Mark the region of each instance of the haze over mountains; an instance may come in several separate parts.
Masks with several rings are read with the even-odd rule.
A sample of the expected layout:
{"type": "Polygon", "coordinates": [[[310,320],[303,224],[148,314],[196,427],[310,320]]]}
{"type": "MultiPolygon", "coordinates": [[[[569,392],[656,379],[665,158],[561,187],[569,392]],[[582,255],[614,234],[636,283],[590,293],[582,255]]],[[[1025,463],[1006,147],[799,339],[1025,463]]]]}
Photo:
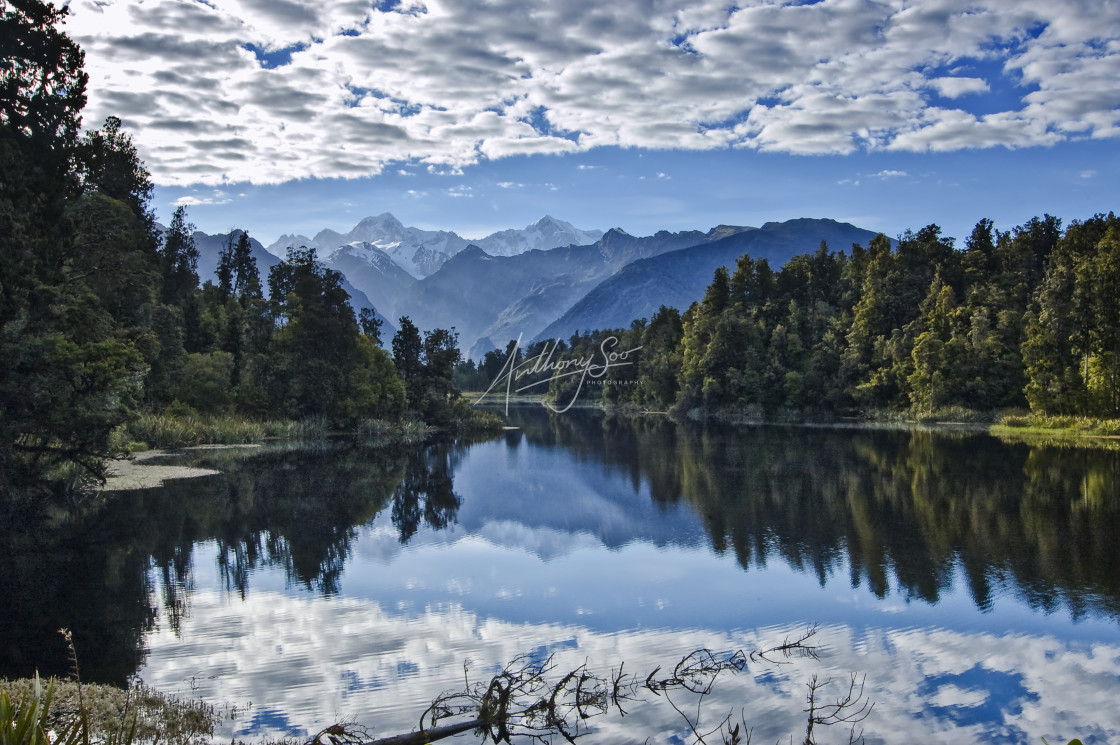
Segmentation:
{"type": "Polygon", "coordinates": [[[512,256],[531,250],[593,243],[602,236],[602,231],[577,229],[569,223],[547,216],[521,230],[504,230],[477,240],[464,239],[453,232],[426,230],[405,226],[388,212],[378,216],[365,218],[345,235],[326,228],[311,238],[299,235],[284,235],[266,249],[282,259],[289,248],[304,246],[317,249],[320,258],[327,259],[336,251],[351,248],[370,252],[376,249],[382,251],[407,273],[418,279],[431,275],[450,258],[470,245],[475,245],[491,256],[512,256]]]}
{"type": "MultiPolygon", "coordinates": [[[[744,254],[767,259],[775,270],[795,255],[815,252],[824,240],[832,251],[848,250],[854,242],[866,246],[876,233],[830,219],[802,219],[766,224],[760,228],[720,225],[708,231],[661,232],[638,238],[616,228],[606,232],[580,229],[548,216],[521,230],[505,230],[471,242],[451,232],[409,228],[387,213],[363,219],[345,235],[327,228],[312,237],[285,235],[267,248],[251,239],[263,280],[290,247],[315,248],[321,261],[344,276],[355,307],[374,307],[386,321],[383,336],[386,346],[399,318],[406,315],[422,330],[455,327],[463,354],[475,359],[512,339],[565,338],[578,331],[628,326],[634,319],[650,317],[663,304],[683,310],[702,296],[718,266],[733,268],[737,258],[744,254]]],[[[199,273],[203,281],[214,280],[218,254],[229,236],[195,234],[200,251],[199,273]]]]}

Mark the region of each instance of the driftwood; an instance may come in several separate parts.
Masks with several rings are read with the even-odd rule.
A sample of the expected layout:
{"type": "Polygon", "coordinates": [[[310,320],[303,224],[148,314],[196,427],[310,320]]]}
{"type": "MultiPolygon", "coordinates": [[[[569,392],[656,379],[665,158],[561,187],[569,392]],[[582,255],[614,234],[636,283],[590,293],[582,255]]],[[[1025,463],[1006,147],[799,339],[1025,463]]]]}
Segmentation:
{"type": "Polygon", "coordinates": [[[477,720],[467,721],[424,729],[409,733],[370,740],[367,729],[350,724],[335,724],[325,729],[307,741],[306,745],[422,745],[483,727],[484,722],[477,720]]]}
{"type": "MultiPolygon", "coordinates": [[[[718,653],[701,648],[683,657],[668,674],[658,667],[644,677],[623,672],[624,665],[607,677],[591,673],[584,664],[557,677],[553,657],[518,656],[489,681],[470,683],[464,667],[465,689],[446,693],[436,698],[420,717],[419,728],[411,733],[375,739],[362,727],[344,724],[331,725],[304,745],[422,745],[473,730],[484,741],[511,743],[515,739],[543,744],[559,739],[571,743],[590,732],[589,720],[613,709],[625,717],[623,703],[640,699],[643,691],[665,699],[686,720],[699,745],[707,745],[706,737],[725,744],[749,743],[750,731],[743,741],[740,727],[731,723],[729,715],[708,733],[699,730],[699,703],[694,717],[687,714],[671,699],[674,693],[687,692],[702,700],[710,694],[719,675],[744,671],[749,661],[782,664],[780,657],[817,657],[817,648],[807,642],[817,633],[814,626],[797,638],[767,649],[751,652],[718,653]],[[458,719],[449,724],[439,722],[458,719]]],[[[820,704],[817,691],[828,684],[814,677],[810,687],[806,743],[812,745],[813,726],[862,722],[871,709],[854,677],[847,695],[830,704],[820,704]]],[[[863,734],[853,730],[849,742],[860,742],[863,734]]]]}
{"type": "Polygon", "coordinates": [[[407,734],[373,740],[364,745],[422,745],[471,730],[478,729],[485,726],[481,719],[472,721],[436,727],[407,734]]]}

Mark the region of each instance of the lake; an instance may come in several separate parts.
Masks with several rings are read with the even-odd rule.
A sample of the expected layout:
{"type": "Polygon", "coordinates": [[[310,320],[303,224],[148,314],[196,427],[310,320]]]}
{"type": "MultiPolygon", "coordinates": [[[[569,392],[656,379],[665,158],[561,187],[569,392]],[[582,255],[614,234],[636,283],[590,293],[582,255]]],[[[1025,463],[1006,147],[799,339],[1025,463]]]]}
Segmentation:
{"type": "MultiPolygon", "coordinates": [[[[559,673],[583,665],[605,679],[620,667],[641,677],[702,647],[724,654],[773,646],[815,627],[816,655],[749,661],[744,671],[722,675],[703,701],[680,690],[668,696],[706,733],[730,715],[762,743],[804,739],[807,684],[816,676],[824,700],[844,695],[854,674],[873,710],[860,726],[868,743],[929,743],[1120,742],[1120,450],[1006,442],[981,432],[786,426],[702,428],[655,418],[610,418],[596,412],[519,407],[508,412],[513,429],[494,439],[429,445],[398,453],[341,441],[315,447],[203,452],[178,457],[217,466],[221,475],[173,482],[163,488],[126,492],[80,529],[61,518],[38,532],[5,533],[0,599],[10,608],[0,656],[0,675],[66,669],[55,629],[73,628],[85,678],[118,681],[137,675],[157,689],[212,701],[227,712],[218,739],[308,736],[337,720],[359,721],[377,737],[409,732],[434,696],[492,676],[520,655],[553,660],[559,673]]],[[[624,710],[588,719],[586,743],[695,742],[684,716],[648,690],[624,710]]],[[[848,742],[848,728],[816,728],[818,742],[848,742]]]]}

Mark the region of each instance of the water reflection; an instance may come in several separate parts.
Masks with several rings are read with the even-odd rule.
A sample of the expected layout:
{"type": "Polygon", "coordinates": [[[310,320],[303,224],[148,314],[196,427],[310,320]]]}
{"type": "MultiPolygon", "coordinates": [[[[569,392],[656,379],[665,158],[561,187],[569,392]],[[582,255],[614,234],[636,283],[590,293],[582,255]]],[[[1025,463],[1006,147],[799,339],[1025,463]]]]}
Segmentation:
{"type": "MultiPolygon", "coordinates": [[[[603,674],[625,660],[627,670],[648,672],[704,645],[719,650],[752,649],[777,643],[803,628],[793,625],[727,630],[702,626],[603,633],[575,624],[529,624],[478,615],[456,605],[406,617],[373,602],[338,597],[325,602],[268,592],[251,595],[244,613],[233,613],[223,594],[205,590],[196,597],[199,618],[192,632],[196,637],[222,636],[223,649],[200,677],[198,656],[184,652],[182,642],[169,632],[153,634],[146,680],[165,690],[187,692],[215,701],[254,702],[245,715],[224,724],[218,738],[291,735],[305,737],[338,718],[359,719],[381,736],[412,730],[428,701],[463,681],[465,661],[471,681],[484,678],[526,650],[555,655],[560,669],[587,663],[603,674]]],[[[1120,645],[1067,643],[1050,636],[956,631],[937,627],[824,625],[816,639],[823,645],[820,661],[796,660],[778,666],[752,662],[745,675],[723,678],[701,710],[711,728],[727,713],[745,716],[757,742],[783,742],[803,731],[804,685],[812,674],[845,682],[852,671],[867,675],[867,694],[876,704],[873,716],[865,724],[869,743],[983,743],[1065,742],[1076,734],[1086,742],[1115,742],[1120,733],[1120,714],[1113,704],[1120,683],[1115,672],[1120,645]]],[[[692,741],[683,720],[661,700],[648,695],[644,703],[627,706],[628,716],[596,718],[590,743],[678,743],[692,741]]],[[[845,742],[848,733],[824,732],[823,742],[845,742]]]]}
{"type": "MultiPolygon", "coordinates": [[[[829,624],[835,671],[865,671],[882,694],[874,727],[889,742],[921,719],[930,741],[1015,741],[1021,721],[1097,723],[1116,736],[1120,729],[1087,703],[1120,693],[1115,632],[1120,613],[1120,452],[1010,444],[976,433],[768,427],[728,430],[532,409],[510,411],[515,429],[488,443],[442,443],[400,454],[342,442],[308,452],[265,452],[255,457],[191,456],[220,462],[221,475],[122,495],[81,530],[65,522],[0,525],[0,607],[0,674],[62,673],[67,665],[56,628],[74,628],[86,678],[120,682],[135,671],[170,690],[199,685],[199,670],[215,676],[211,696],[259,703],[228,735],[283,733],[340,713],[371,711],[408,729],[430,696],[458,681],[466,657],[496,665],[540,644],[606,663],[635,659],[660,664],[692,645],[741,644],[756,631],[819,621],[829,624]]],[[[758,674],[750,701],[800,702],[802,682],[758,674]]]]}
{"type": "Polygon", "coordinates": [[[912,599],[935,603],[948,588],[957,563],[965,568],[969,590],[979,610],[991,609],[994,588],[1010,586],[1030,606],[1047,613],[1065,607],[1076,619],[1092,612],[1116,618],[1120,609],[1120,549],[1113,539],[1120,526],[1120,451],[1006,444],[980,433],[804,428],[764,426],[736,430],[694,429],[650,419],[609,419],[601,421],[554,415],[546,418],[523,412],[527,438],[628,473],[636,488],[645,483],[651,498],[664,505],[682,499],[701,517],[714,550],[732,552],[745,570],[778,559],[817,576],[822,585],[843,568],[854,586],[864,585],[880,599],[899,587],[912,599]]]}

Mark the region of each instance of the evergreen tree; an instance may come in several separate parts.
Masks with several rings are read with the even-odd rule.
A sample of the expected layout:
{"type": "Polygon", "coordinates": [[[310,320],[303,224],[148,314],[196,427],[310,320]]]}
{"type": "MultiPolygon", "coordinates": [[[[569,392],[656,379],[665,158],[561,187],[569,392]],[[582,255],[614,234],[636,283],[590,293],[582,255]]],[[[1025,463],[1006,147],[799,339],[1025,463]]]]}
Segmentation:
{"type": "Polygon", "coordinates": [[[408,406],[418,412],[422,406],[424,382],[423,373],[423,341],[419,330],[408,316],[402,316],[398,322],[398,330],[391,342],[394,365],[404,384],[408,406]]]}
{"type": "Polygon", "coordinates": [[[374,345],[381,346],[381,339],[380,335],[382,326],[382,320],[376,316],[376,312],[370,308],[362,308],[359,313],[359,324],[364,335],[369,338],[374,345]]]}
{"type": "Polygon", "coordinates": [[[88,259],[97,254],[112,266],[131,266],[137,242],[131,211],[111,194],[76,209],[82,190],[78,170],[78,135],[87,79],[81,49],[57,28],[68,12],[34,0],[5,3],[0,20],[0,267],[0,464],[0,490],[38,479],[59,465],[76,464],[94,475],[101,475],[112,429],[131,416],[140,391],[143,358],[134,334],[122,332],[114,311],[136,323],[134,297],[115,309],[103,305],[115,283],[109,271],[93,277],[88,259]],[[110,225],[123,237],[120,256],[113,249],[116,244],[101,229],[110,225]],[[87,255],[78,238],[79,231],[97,247],[87,255]]]}
{"type": "Polygon", "coordinates": [[[314,249],[290,249],[286,260],[273,267],[269,276],[270,297],[280,326],[275,333],[271,347],[269,373],[272,378],[265,389],[271,397],[271,411],[288,416],[324,416],[336,423],[345,425],[360,417],[380,416],[395,405],[393,392],[383,384],[388,367],[372,343],[361,334],[340,274],[319,262],[314,249]]]}
{"type": "Polygon", "coordinates": [[[929,411],[953,402],[959,393],[955,388],[954,374],[959,368],[959,361],[954,353],[955,343],[960,339],[954,335],[954,326],[958,316],[953,290],[944,284],[938,273],[929,287],[929,291],[920,308],[920,316],[917,322],[917,332],[911,353],[913,369],[908,378],[910,400],[914,409],[929,411]]]}
{"type": "Polygon", "coordinates": [[[234,234],[232,230],[227,237],[224,245],[220,252],[216,272],[218,283],[219,299],[224,302],[234,295],[234,234]]]}
{"type": "Polygon", "coordinates": [[[260,277],[255,258],[252,255],[251,243],[247,231],[241,230],[234,248],[231,262],[232,278],[232,292],[243,307],[249,304],[252,300],[262,298],[262,290],[260,277]]]}
{"type": "Polygon", "coordinates": [[[639,384],[637,393],[639,403],[663,410],[675,404],[678,396],[681,365],[681,352],[680,347],[683,336],[683,323],[679,311],[662,305],[645,328],[641,339],[642,353],[638,366],[639,384]]]}
{"type": "Polygon", "coordinates": [[[161,254],[161,266],[163,279],[162,301],[170,305],[181,305],[197,290],[199,282],[197,271],[199,253],[193,237],[195,226],[185,220],[186,210],[184,206],[180,206],[174,211],[171,222],[165,234],[161,254]]]}

